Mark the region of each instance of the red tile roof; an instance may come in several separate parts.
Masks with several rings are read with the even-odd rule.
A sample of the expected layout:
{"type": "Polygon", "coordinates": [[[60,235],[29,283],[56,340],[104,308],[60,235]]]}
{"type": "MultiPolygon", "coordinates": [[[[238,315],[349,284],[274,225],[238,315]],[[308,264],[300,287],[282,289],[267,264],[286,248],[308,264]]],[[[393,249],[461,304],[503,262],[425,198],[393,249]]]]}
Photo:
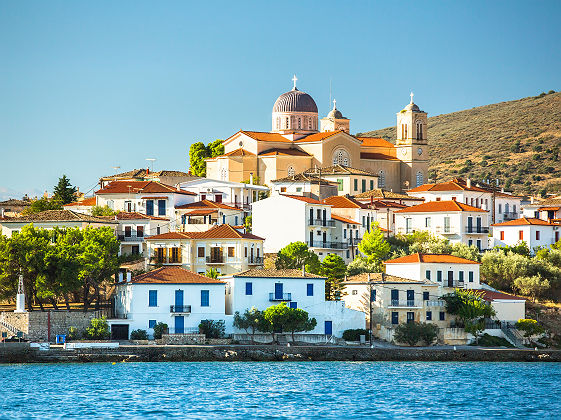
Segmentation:
{"type": "Polygon", "coordinates": [[[549,222],[536,218],[532,218],[522,217],[522,218],[505,222],[493,224],[490,226],[512,226],[533,225],[556,226],[556,225],[549,222]]]}
{"type": "Polygon", "coordinates": [[[351,224],[359,225],[359,223],[350,219],[334,214],[331,214],[331,218],[335,220],[337,220],[344,223],[351,224]]]}
{"type": "Polygon", "coordinates": [[[224,154],[220,156],[216,156],[218,157],[225,156],[255,156],[255,154],[248,151],[242,148],[238,148],[238,149],[232,151],[224,154]]]}
{"type": "Polygon", "coordinates": [[[299,143],[314,142],[321,141],[325,139],[333,136],[340,133],[344,132],[343,130],[339,130],[337,131],[324,132],[316,133],[312,134],[300,139],[294,141],[294,143],[299,143]]]}
{"type": "Polygon", "coordinates": [[[129,193],[133,194],[170,193],[188,195],[197,195],[194,193],[178,189],[174,187],[155,181],[113,181],[103,188],[95,192],[96,195],[109,194],[118,194],[129,193]]]}
{"type": "Polygon", "coordinates": [[[115,216],[117,220],[142,220],[147,219],[154,220],[169,221],[169,219],[167,218],[152,216],[147,215],[137,212],[120,212],[115,216]]]}
{"type": "Polygon", "coordinates": [[[315,199],[308,197],[293,195],[285,194],[281,194],[282,196],[291,198],[302,201],[312,204],[325,204],[315,199]]]}
{"type": "Polygon", "coordinates": [[[355,199],[343,196],[332,196],[323,200],[323,203],[331,205],[335,208],[358,208],[367,209],[368,207],[367,205],[357,201],[355,199]]]}
{"type": "Polygon", "coordinates": [[[312,156],[304,151],[296,149],[283,149],[275,148],[273,149],[269,149],[260,153],[259,152],[259,156],[295,156],[312,157],[312,156]]]}
{"type": "Polygon", "coordinates": [[[425,254],[417,253],[414,254],[396,258],[391,260],[385,261],[384,264],[388,264],[397,263],[401,264],[408,263],[447,263],[470,264],[480,264],[478,262],[459,257],[454,256],[445,254],[425,254]]]}
{"type": "Polygon", "coordinates": [[[432,201],[408,207],[404,209],[396,211],[396,213],[429,212],[454,212],[458,211],[471,212],[477,212],[486,213],[485,210],[452,200],[447,201],[432,201]]]}
{"type": "Polygon", "coordinates": [[[361,137],[357,137],[358,139],[362,141],[362,146],[367,147],[380,147],[392,148],[396,147],[390,142],[382,138],[361,137]]]}
{"type": "Polygon", "coordinates": [[[246,131],[242,130],[238,133],[242,133],[254,139],[259,141],[280,142],[285,142],[292,143],[292,141],[288,139],[279,133],[262,132],[252,131],[246,131]]]}
{"type": "MultiPolygon", "coordinates": [[[[217,279],[213,279],[193,272],[177,266],[165,266],[140,275],[136,276],[131,279],[131,283],[136,284],[224,284],[225,282],[217,279]]],[[[126,283],[125,281],[120,284],[126,283]]]]}
{"type": "Polygon", "coordinates": [[[360,157],[361,159],[380,160],[399,160],[397,157],[381,153],[363,152],[360,153],[360,157]]]}
{"type": "Polygon", "coordinates": [[[561,206],[557,206],[559,207],[541,207],[537,210],[542,211],[556,211],[561,209],[561,206]]]}
{"type": "Polygon", "coordinates": [[[196,209],[185,212],[185,215],[190,216],[204,216],[218,212],[218,209],[196,209]]]}
{"type": "Polygon", "coordinates": [[[63,205],[63,207],[83,206],[95,206],[96,204],[96,197],[94,196],[95,197],[90,197],[86,198],[81,201],[78,201],[70,203],[63,205]]]}
{"type": "Polygon", "coordinates": [[[187,239],[187,240],[191,239],[190,232],[189,233],[185,232],[168,232],[163,234],[155,235],[146,238],[147,241],[154,240],[176,240],[187,239]]]}
{"type": "Polygon", "coordinates": [[[516,296],[500,292],[483,289],[470,289],[470,290],[481,293],[481,298],[487,301],[502,300],[509,300],[526,301],[526,299],[516,296]]]}
{"type": "Polygon", "coordinates": [[[236,210],[240,210],[240,209],[210,200],[205,199],[197,202],[181,205],[174,207],[177,209],[202,209],[211,208],[216,209],[221,208],[219,209],[236,210]]]}
{"type": "Polygon", "coordinates": [[[190,232],[189,234],[192,238],[197,239],[226,239],[230,238],[237,239],[247,239],[264,240],[264,238],[248,233],[242,233],[237,230],[231,226],[227,224],[222,224],[213,227],[205,232],[190,232]]]}

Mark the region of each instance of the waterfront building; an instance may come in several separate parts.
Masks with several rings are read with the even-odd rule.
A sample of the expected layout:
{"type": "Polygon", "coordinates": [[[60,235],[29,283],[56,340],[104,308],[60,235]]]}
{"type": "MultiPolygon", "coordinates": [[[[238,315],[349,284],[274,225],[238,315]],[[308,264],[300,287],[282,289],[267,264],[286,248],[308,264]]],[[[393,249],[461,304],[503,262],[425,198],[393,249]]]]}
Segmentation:
{"type": "Polygon", "coordinates": [[[26,196],[22,200],[12,199],[5,200],[0,202],[0,218],[7,217],[17,217],[21,216],[24,211],[31,205],[32,201],[26,196]]]}
{"type": "Polygon", "coordinates": [[[554,223],[536,218],[522,217],[522,218],[492,225],[494,227],[493,232],[493,238],[494,246],[515,246],[521,242],[525,242],[531,253],[535,253],[535,249],[541,247],[549,248],[552,245],[561,240],[561,223],[554,223]]]}

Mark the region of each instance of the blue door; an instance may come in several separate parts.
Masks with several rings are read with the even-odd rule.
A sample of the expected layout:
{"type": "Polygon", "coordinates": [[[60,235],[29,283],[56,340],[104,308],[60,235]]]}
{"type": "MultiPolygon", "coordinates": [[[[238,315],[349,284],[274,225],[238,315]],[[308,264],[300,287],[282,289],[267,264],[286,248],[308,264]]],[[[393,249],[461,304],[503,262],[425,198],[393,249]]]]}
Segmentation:
{"type": "Polygon", "coordinates": [[[183,290],[176,290],[175,293],[175,312],[182,312],[183,307],[184,303],[184,294],[183,290]]]}
{"type": "Polygon", "coordinates": [[[291,301],[289,307],[292,309],[297,309],[297,302],[291,301]]]}
{"type": "Polygon", "coordinates": [[[182,316],[176,316],[175,319],[175,333],[178,334],[183,334],[184,332],[184,317],[182,316]]]}
{"type": "Polygon", "coordinates": [[[332,335],[332,321],[325,321],[325,335],[332,335]]]}
{"type": "Polygon", "coordinates": [[[282,300],[283,298],[283,284],[281,283],[275,283],[275,300],[282,300]]]}

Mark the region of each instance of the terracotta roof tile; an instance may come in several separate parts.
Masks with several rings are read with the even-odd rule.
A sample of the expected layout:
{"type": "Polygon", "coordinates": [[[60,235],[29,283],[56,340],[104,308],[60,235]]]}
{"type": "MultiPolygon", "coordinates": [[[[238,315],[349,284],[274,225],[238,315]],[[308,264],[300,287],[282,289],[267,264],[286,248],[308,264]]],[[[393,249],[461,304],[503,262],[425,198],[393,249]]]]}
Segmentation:
{"type": "Polygon", "coordinates": [[[396,211],[396,213],[429,212],[454,212],[458,211],[471,212],[477,212],[486,213],[486,211],[480,208],[474,207],[466,204],[451,200],[447,201],[432,201],[408,207],[404,209],[396,211]]]}
{"type": "MultiPolygon", "coordinates": [[[[131,279],[131,283],[136,284],[224,284],[225,282],[217,279],[213,279],[193,272],[177,266],[165,266],[134,277],[131,279]]],[[[120,284],[126,283],[125,281],[120,284]]]]}
{"type": "Polygon", "coordinates": [[[344,196],[332,196],[323,200],[323,203],[332,205],[334,209],[335,208],[356,208],[367,209],[368,207],[367,205],[357,201],[355,199],[344,196]]]}
{"type": "Polygon", "coordinates": [[[304,182],[312,184],[317,184],[321,183],[323,185],[338,185],[337,183],[330,181],[324,179],[312,174],[308,174],[304,172],[296,175],[278,179],[271,182],[304,182]]]}
{"type": "Polygon", "coordinates": [[[379,175],[370,171],[341,165],[334,165],[327,167],[310,169],[304,172],[308,174],[319,175],[320,170],[322,175],[322,176],[333,175],[358,175],[377,176],[379,175]]]}
{"type": "Polygon", "coordinates": [[[332,219],[337,220],[344,223],[351,224],[359,225],[360,223],[344,217],[337,215],[332,213],[331,216],[332,219]]]}
{"type": "Polygon", "coordinates": [[[504,293],[496,291],[493,291],[485,289],[468,289],[476,292],[480,292],[481,298],[487,301],[502,300],[510,300],[527,301],[524,298],[504,293]]]}
{"type": "Polygon", "coordinates": [[[92,197],[84,198],[82,201],[78,201],[70,203],[63,205],[63,207],[85,206],[95,206],[96,204],[96,196],[92,197]]]}
{"type": "Polygon", "coordinates": [[[252,269],[244,271],[231,275],[234,277],[248,277],[257,278],[261,277],[266,278],[321,278],[325,279],[325,277],[306,272],[303,276],[303,271],[300,269],[279,269],[281,270],[273,269],[252,269]]]}
{"type": "Polygon", "coordinates": [[[323,132],[311,134],[303,138],[294,141],[294,143],[301,143],[314,142],[321,141],[325,139],[333,136],[340,133],[344,132],[343,130],[339,130],[337,131],[323,132]]]}
{"type": "Polygon", "coordinates": [[[252,131],[247,131],[241,130],[240,132],[256,140],[261,141],[277,142],[292,143],[292,141],[288,139],[279,133],[262,132],[252,131]]]}
{"type": "Polygon", "coordinates": [[[375,198],[389,199],[412,200],[418,201],[420,199],[416,197],[411,197],[407,195],[389,191],[381,189],[375,189],[358,194],[353,197],[356,199],[364,199],[372,197],[375,198]]]}
{"type": "Polygon", "coordinates": [[[188,232],[168,232],[162,234],[150,236],[151,237],[146,237],[147,242],[148,241],[157,240],[181,240],[185,239],[188,240],[192,239],[190,235],[191,233],[192,232],[186,233],[188,232]]]}
{"type": "Polygon", "coordinates": [[[356,275],[347,277],[343,284],[352,283],[368,283],[370,278],[370,283],[398,283],[421,284],[434,284],[424,280],[417,280],[409,279],[397,276],[390,275],[383,273],[362,273],[356,275]]]}
{"type": "Polygon", "coordinates": [[[378,147],[395,148],[394,144],[382,138],[364,137],[357,137],[358,139],[362,141],[362,146],[367,147],[378,147]]]}
{"type": "Polygon", "coordinates": [[[155,181],[113,181],[105,187],[95,192],[96,195],[111,194],[120,194],[127,193],[136,194],[159,193],[170,193],[188,195],[197,195],[191,192],[177,189],[174,187],[155,181]]]}
{"type": "Polygon", "coordinates": [[[169,219],[167,218],[161,217],[151,216],[137,212],[120,212],[115,216],[117,220],[147,220],[145,219],[154,220],[169,221],[169,219]]]}
{"type": "Polygon", "coordinates": [[[399,160],[397,157],[381,153],[365,152],[361,152],[360,154],[360,158],[362,159],[379,160],[399,160]]]}
{"type": "Polygon", "coordinates": [[[425,254],[417,253],[414,254],[396,258],[391,260],[385,261],[384,264],[401,263],[399,264],[408,263],[447,263],[470,264],[480,264],[478,262],[455,256],[444,254],[425,254]]]}
{"type": "Polygon", "coordinates": [[[80,222],[113,224],[118,223],[110,218],[105,218],[88,215],[69,210],[48,210],[42,212],[34,213],[24,216],[11,218],[7,221],[17,223],[26,222],[80,222]]]}
{"type": "Polygon", "coordinates": [[[231,226],[227,224],[222,224],[213,227],[205,232],[190,232],[189,234],[192,238],[197,239],[222,239],[235,238],[246,239],[265,240],[258,236],[248,233],[242,233],[237,230],[231,226]]]}
{"type": "Polygon", "coordinates": [[[291,149],[285,149],[276,148],[272,149],[269,149],[260,153],[259,152],[259,156],[295,156],[312,157],[312,156],[304,151],[290,148],[291,149]]]}
{"type": "Polygon", "coordinates": [[[302,201],[312,204],[326,204],[314,199],[309,197],[293,195],[285,194],[280,194],[280,195],[302,201]]]}
{"type": "Polygon", "coordinates": [[[214,201],[205,199],[197,202],[181,205],[174,207],[177,209],[205,209],[210,208],[215,209],[240,210],[240,209],[222,203],[218,203],[214,201]]]}
{"type": "Polygon", "coordinates": [[[519,219],[512,220],[500,223],[493,224],[490,226],[512,226],[533,225],[556,226],[558,225],[536,218],[531,218],[523,217],[519,219]]]}

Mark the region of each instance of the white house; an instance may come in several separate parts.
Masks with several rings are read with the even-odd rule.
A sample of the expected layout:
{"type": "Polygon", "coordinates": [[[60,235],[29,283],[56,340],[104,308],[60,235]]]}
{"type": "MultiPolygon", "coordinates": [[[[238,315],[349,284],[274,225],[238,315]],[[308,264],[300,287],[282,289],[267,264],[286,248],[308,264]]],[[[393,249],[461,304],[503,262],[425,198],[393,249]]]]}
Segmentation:
{"type": "Polygon", "coordinates": [[[224,204],[205,199],[197,202],[176,206],[175,210],[176,214],[176,222],[177,230],[185,232],[198,231],[205,231],[216,225],[225,224],[236,226],[243,225],[245,220],[245,214],[244,210],[224,204]]]}
{"type": "Polygon", "coordinates": [[[339,184],[324,179],[312,174],[307,174],[306,172],[271,181],[271,193],[277,194],[304,195],[318,200],[338,194],[339,184]]]}
{"type": "Polygon", "coordinates": [[[399,210],[395,212],[395,221],[396,233],[409,234],[418,231],[427,231],[433,234],[447,239],[452,243],[463,243],[469,245],[475,245],[480,250],[488,249],[489,213],[485,210],[462,203],[458,201],[451,200],[449,201],[431,201],[399,210]]]}
{"type": "Polygon", "coordinates": [[[548,248],[557,242],[561,239],[561,224],[553,223],[539,219],[523,217],[519,219],[501,223],[494,224],[493,235],[494,246],[514,246],[521,242],[526,243],[532,253],[536,247],[544,247],[548,248]]]}
{"type": "Polygon", "coordinates": [[[148,237],[170,232],[170,220],[163,217],[150,216],[137,212],[119,212],[114,218],[118,223],[117,234],[118,238],[121,243],[120,254],[136,254],[148,257],[147,247],[145,242],[148,237]]]}
{"type": "Polygon", "coordinates": [[[253,177],[250,177],[250,183],[242,183],[206,178],[202,178],[177,184],[178,189],[196,194],[196,201],[210,200],[219,203],[249,211],[251,210],[251,203],[255,202],[259,200],[259,195],[270,191],[267,187],[253,184],[253,177]]]}
{"type": "Polygon", "coordinates": [[[96,205],[96,196],[84,198],[80,200],[63,205],[63,209],[85,214],[91,215],[92,207],[96,205]]]}
{"type": "Polygon", "coordinates": [[[109,320],[113,339],[128,339],[132,331],[138,329],[146,330],[151,337],[153,333],[153,328],[157,323],[162,322],[168,325],[169,333],[177,334],[198,332],[198,325],[203,320],[225,320],[225,283],[221,280],[209,278],[179,267],[162,267],[118,283],[115,289],[115,318],[109,320]]]}
{"type": "Polygon", "coordinates": [[[346,308],[344,301],[325,301],[325,278],[296,269],[280,270],[253,269],[220,278],[227,282],[226,291],[226,315],[232,315],[236,312],[242,313],[247,309],[254,307],[261,311],[285,301],[289,307],[302,309],[308,312],[309,316],[315,318],[317,322],[316,329],[307,333],[341,337],[342,333],[347,329],[364,328],[364,313],[346,308]]]}
{"type": "MultiPolygon", "coordinates": [[[[351,167],[345,164],[335,164],[335,165],[321,168],[317,167],[305,171],[306,174],[320,177],[325,180],[335,183],[338,187],[338,195],[351,195],[365,192],[377,188],[382,187],[381,183],[385,181],[385,176],[383,171],[376,173],[366,170],[351,167]]],[[[388,143],[383,139],[364,139],[368,142],[377,141],[388,143]]]]}
{"type": "Polygon", "coordinates": [[[512,324],[516,323],[518,320],[526,318],[525,307],[526,300],[523,298],[484,288],[479,290],[478,291],[483,299],[491,304],[496,313],[495,318],[496,320],[507,323],[512,324]]]}

